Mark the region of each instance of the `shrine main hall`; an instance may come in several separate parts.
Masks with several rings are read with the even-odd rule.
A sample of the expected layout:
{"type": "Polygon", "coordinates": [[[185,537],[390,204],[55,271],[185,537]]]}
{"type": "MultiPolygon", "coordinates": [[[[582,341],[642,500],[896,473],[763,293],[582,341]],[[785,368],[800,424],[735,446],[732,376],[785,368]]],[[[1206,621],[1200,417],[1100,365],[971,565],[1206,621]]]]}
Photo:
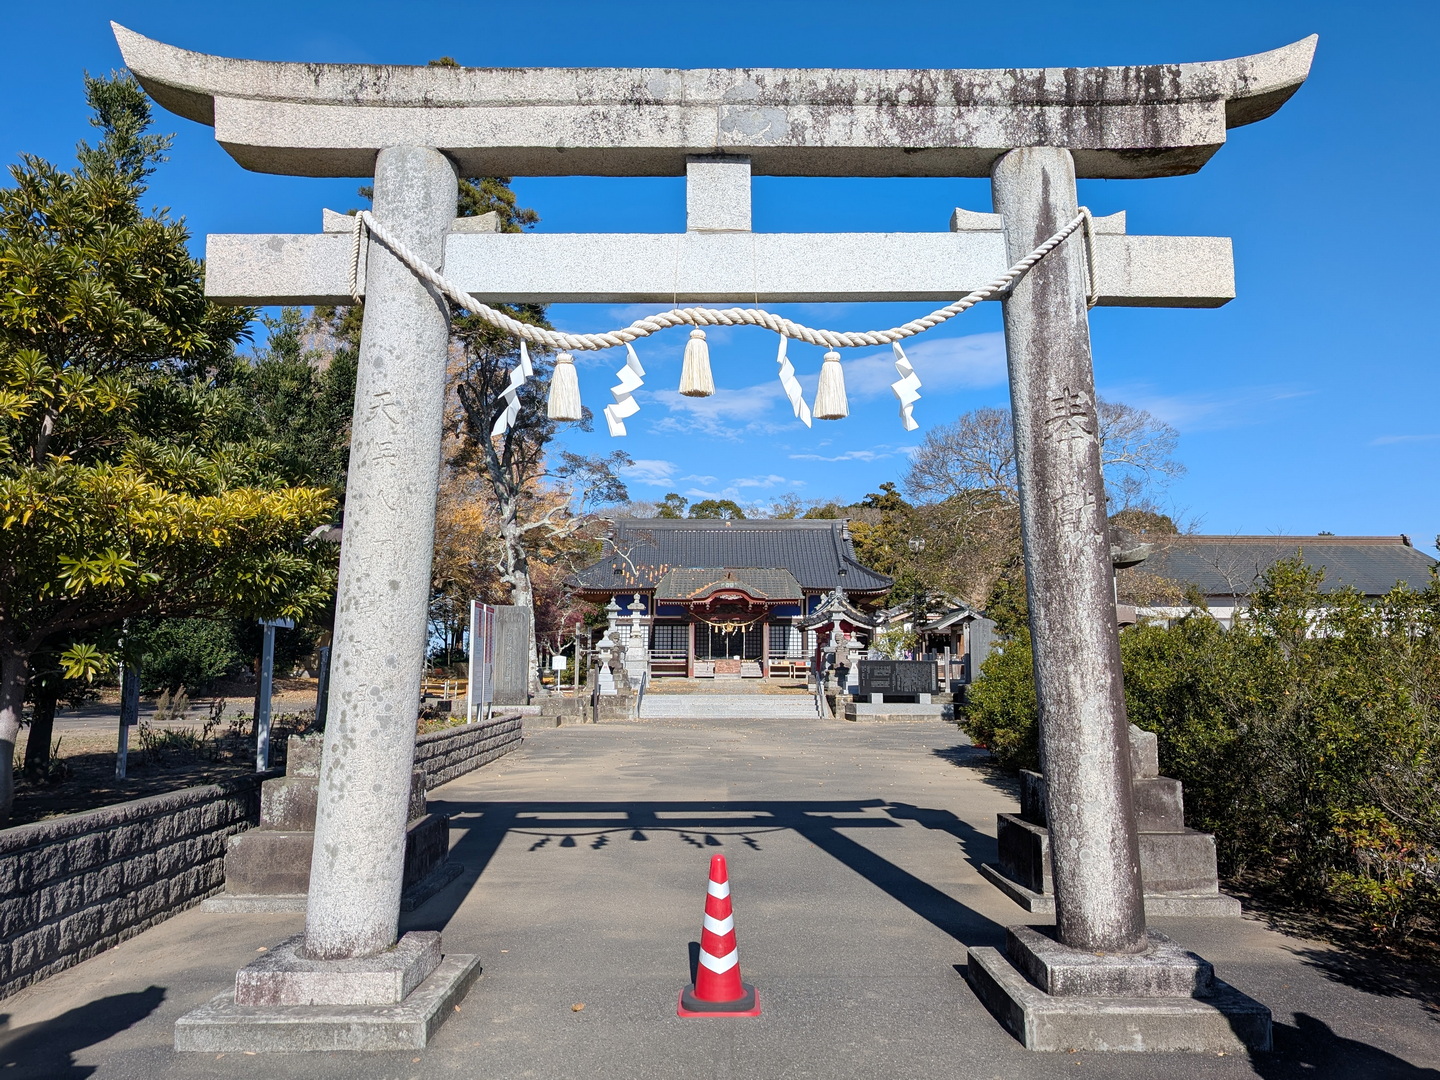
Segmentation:
{"type": "Polygon", "coordinates": [[[893,580],[859,562],[844,519],[654,519],[619,519],[598,560],[573,576],[570,583],[585,600],[619,604],[623,633],[637,596],[650,631],[651,674],[690,677],[776,677],[802,675],[819,644],[819,629],[835,626],[866,639],[873,622],[865,612],[880,602],[893,580]]]}

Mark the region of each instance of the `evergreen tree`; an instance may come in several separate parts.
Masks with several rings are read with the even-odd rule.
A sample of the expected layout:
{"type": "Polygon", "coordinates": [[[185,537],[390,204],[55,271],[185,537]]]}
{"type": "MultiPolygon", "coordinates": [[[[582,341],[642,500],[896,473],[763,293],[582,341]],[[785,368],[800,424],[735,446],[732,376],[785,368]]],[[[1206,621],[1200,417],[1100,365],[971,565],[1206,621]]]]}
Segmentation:
{"type": "Polygon", "coordinates": [[[35,658],[61,651],[65,675],[92,676],[104,666],[111,636],[125,619],[230,612],[241,616],[298,615],[324,603],[331,589],[333,552],[304,542],[310,531],[330,517],[334,499],[322,487],[290,485],[266,445],[242,439],[243,397],[224,385],[252,312],[206,303],[200,264],[188,255],[186,227],[163,210],[142,210],[146,179],[163,160],[168,138],[150,133],[150,102],[130,75],[86,79],[86,94],[102,137],[97,146],[79,145],[79,166],[68,172],[30,155],[11,168],[12,187],[0,189],[0,821],[8,817],[13,798],[11,759],[35,658]]]}

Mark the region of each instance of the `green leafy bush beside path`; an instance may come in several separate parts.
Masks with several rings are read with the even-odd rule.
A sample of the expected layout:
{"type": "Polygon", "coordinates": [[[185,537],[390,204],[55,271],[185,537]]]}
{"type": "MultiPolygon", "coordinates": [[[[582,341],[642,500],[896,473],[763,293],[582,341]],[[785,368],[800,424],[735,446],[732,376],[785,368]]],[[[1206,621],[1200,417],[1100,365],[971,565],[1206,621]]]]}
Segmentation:
{"type": "MultiPolygon", "coordinates": [[[[1162,771],[1185,784],[1187,824],[1215,834],[1224,876],[1274,887],[1301,905],[1328,904],[1363,919],[1389,942],[1440,935],[1440,583],[1418,592],[1401,586],[1374,603],[1351,591],[1321,592],[1322,576],[1297,559],[1276,565],[1261,582],[1247,614],[1229,631],[1203,613],[1184,618],[1171,627],[1140,625],[1121,633],[1129,720],[1159,736],[1162,771]]],[[[1002,764],[1013,768],[1036,767],[1036,708],[1029,638],[1023,624],[1023,605],[1002,593],[996,608],[1007,643],[986,662],[962,723],[972,738],[991,747],[1002,764]]]]}

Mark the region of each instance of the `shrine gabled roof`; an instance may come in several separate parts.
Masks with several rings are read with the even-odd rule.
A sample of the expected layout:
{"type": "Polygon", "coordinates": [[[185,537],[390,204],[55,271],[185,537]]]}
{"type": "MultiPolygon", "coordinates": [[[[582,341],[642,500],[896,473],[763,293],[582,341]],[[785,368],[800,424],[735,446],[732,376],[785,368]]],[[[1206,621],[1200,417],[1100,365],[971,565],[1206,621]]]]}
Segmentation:
{"type": "Polygon", "coordinates": [[[1348,586],[1367,596],[1379,597],[1401,583],[1422,590],[1429,582],[1437,561],[1413,547],[1405,536],[1349,537],[1323,535],[1315,536],[1186,536],[1162,537],[1155,541],[1156,549],[1141,567],[1144,572],[1194,586],[1206,596],[1245,596],[1253,592],[1263,574],[1278,562],[1298,555],[1309,567],[1325,571],[1322,591],[1331,592],[1348,586]]]}
{"type": "Polygon", "coordinates": [[[569,583],[585,591],[608,593],[654,589],[669,571],[727,567],[772,569],[786,571],[804,592],[829,591],[841,584],[850,594],[873,595],[889,588],[893,580],[858,562],[844,519],[753,520],[619,519],[606,543],[601,558],[572,576],[569,583]]]}
{"type": "Polygon", "coordinates": [[[727,589],[742,591],[753,598],[774,601],[800,601],[803,595],[800,585],[788,570],[777,568],[691,568],[670,570],[659,579],[655,591],[656,602],[698,600],[727,589]]]}

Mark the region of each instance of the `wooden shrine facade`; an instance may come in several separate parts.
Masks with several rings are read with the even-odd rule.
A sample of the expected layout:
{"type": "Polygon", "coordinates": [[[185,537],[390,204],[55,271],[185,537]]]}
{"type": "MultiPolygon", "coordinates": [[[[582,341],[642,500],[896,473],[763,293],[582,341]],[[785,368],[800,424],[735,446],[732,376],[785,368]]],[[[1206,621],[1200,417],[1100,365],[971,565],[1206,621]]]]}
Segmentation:
{"type": "Polygon", "coordinates": [[[829,519],[763,520],[628,519],[617,522],[599,560],[574,575],[570,582],[584,598],[603,604],[613,600],[621,607],[618,631],[627,642],[633,632],[632,603],[639,598],[653,676],[765,678],[802,675],[816,651],[824,604],[837,590],[860,610],[878,604],[892,580],[857,561],[846,521],[829,519]]]}

